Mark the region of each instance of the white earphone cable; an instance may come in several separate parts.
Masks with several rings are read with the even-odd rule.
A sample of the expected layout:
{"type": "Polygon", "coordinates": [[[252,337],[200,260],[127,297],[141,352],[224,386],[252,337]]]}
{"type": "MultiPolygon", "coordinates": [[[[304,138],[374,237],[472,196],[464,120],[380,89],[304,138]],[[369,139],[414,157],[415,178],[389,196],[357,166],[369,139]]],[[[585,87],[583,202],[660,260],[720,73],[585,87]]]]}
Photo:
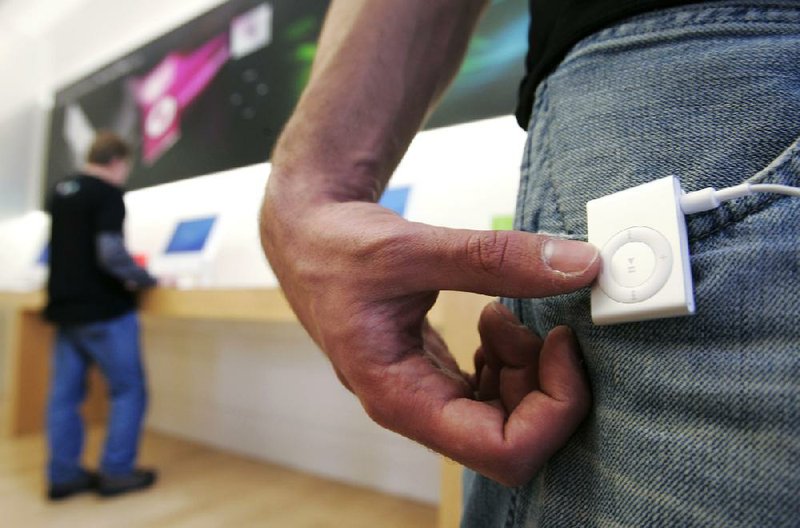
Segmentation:
{"type": "Polygon", "coordinates": [[[693,214],[710,210],[720,206],[724,202],[757,193],[773,193],[791,196],[800,197],[800,187],[796,187],[774,184],[756,184],[744,183],[735,186],[718,190],[711,187],[684,194],[680,199],[681,208],[684,214],[693,214]]]}

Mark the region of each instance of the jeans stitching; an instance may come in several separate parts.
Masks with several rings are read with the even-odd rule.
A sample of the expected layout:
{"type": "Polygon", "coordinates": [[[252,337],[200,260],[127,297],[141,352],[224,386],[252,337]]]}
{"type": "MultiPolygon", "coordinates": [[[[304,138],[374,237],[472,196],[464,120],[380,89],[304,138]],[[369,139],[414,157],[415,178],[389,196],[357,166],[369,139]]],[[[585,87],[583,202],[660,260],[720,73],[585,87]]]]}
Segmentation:
{"type": "MultiPolygon", "coordinates": [[[[545,164],[545,169],[542,177],[545,185],[550,188],[554,196],[554,203],[556,212],[563,231],[566,231],[565,219],[562,211],[560,207],[559,195],[552,178],[553,165],[552,148],[552,136],[547,133],[543,153],[545,164]]],[[[554,110],[548,103],[547,113],[548,121],[552,122],[554,110]]]]}
{"type": "Polygon", "coordinates": [[[505,522],[504,524],[504,528],[514,528],[519,491],[519,488],[514,488],[510,494],[510,499],[505,522]]]}
{"type": "MultiPolygon", "coordinates": [[[[525,204],[528,202],[529,191],[530,169],[532,161],[532,145],[529,139],[525,144],[520,176],[520,190],[517,201],[516,208],[517,213],[514,220],[515,230],[524,230],[524,227],[527,223],[525,218],[526,212],[525,204]]],[[[533,125],[531,124],[528,131],[528,138],[530,138],[530,130],[533,125]]]]}
{"type": "Polygon", "coordinates": [[[703,5],[678,7],[631,17],[614,27],[596,32],[575,45],[570,53],[563,61],[562,65],[583,54],[591,51],[592,46],[610,44],[616,39],[646,35],[651,35],[662,32],[692,28],[701,28],[717,25],[741,26],[766,25],[795,25],[800,23],[800,14],[796,13],[797,4],[779,3],[754,6],[750,3],[736,3],[713,6],[703,5]],[[734,11],[743,9],[752,12],[767,10],[778,11],[787,18],[781,20],[770,20],[763,16],[757,20],[743,20],[739,17],[734,17],[734,11]],[[694,20],[678,19],[674,10],[681,15],[690,14],[694,20]],[[653,25],[656,20],[670,20],[657,26],[653,25]],[[696,19],[701,13],[709,18],[701,20],[696,19]],[[641,21],[648,25],[644,27],[636,21],[641,21]]]}
{"type": "Polygon", "coordinates": [[[743,4],[727,5],[721,6],[703,6],[680,8],[678,14],[691,13],[695,18],[702,14],[708,18],[701,20],[678,20],[677,15],[671,13],[672,9],[639,15],[625,20],[618,26],[596,32],[574,45],[551,76],[569,75],[568,71],[582,68],[583,59],[612,48],[626,47],[624,40],[646,36],[652,39],[657,38],[663,33],[663,41],[672,41],[675,37],[674,32],[680,32],[683,38],[687,38],[687,33],[696,33],[696,36],[708,36],[708,29],[717,26],[717,31],[742,29],[746,28],[752,31],[754,36],[758,36],[757,29],[763,26],[787,26],[786,33],[798,31],[800,23],[800,12],[794,4],[774,4],[755,7],[743,4]],[[748,12],[757,12],[763,10],[780,10],[784,14],[792,13],[788,20],[743,20],[735,15],[734,10],[746,8],[748,12]],[[723,13],[725,17],[715,16],[714,12],[723,13]]]}
{"type": "MultiPolygon", "coordinates": [[[[561,231],[571,235],[573,230],[568,229],[560,203],[560,196],[558,191],[552,178],[553,169],[552,142],[552,134],[546,134],[545,137],[542,152],[545,162],[542,173],[538,176],[542,178],[543,185],[546,185],[552,192],[554,196],[553,202],[558,219],[561,226],[561,231]]],[[[548,100],[546,107],[542,109],[547,121],[552,123],[554,111],[548,100]]]]}

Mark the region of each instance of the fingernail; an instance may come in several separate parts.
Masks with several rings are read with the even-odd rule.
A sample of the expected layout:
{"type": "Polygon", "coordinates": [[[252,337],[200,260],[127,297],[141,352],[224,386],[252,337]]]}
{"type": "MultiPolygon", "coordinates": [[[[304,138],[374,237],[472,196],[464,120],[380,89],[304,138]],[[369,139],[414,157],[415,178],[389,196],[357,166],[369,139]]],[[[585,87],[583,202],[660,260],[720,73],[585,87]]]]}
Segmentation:
{"type": "Polygon", "coordinates": [[[585,242],[561,239],[550,239],[543,246],[542,251],[542,255],[544,263],[553,270],[561,273],[578,275],[585,271],[597,260],[599,253],[597,249],[592,245],[585,242]]]}

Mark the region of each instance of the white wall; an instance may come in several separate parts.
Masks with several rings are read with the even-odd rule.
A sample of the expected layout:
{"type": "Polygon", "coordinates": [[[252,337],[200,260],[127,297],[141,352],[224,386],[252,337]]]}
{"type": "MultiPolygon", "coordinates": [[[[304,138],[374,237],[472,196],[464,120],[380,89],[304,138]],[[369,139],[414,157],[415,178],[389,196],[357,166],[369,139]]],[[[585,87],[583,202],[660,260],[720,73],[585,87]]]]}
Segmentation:
{"type": "MultiPolygon", "coordinates": [[[[46,39],[52,59],[49,79],[53,86],[61,86],[76,80],[93,70],[134,49],[224,2],[223,0],[72,0],[76,5],[74,9],[70,10],[47,32],[46,39]]],[[[55,2],[62,0],[49,0],[55,2]]]]}
{"type": "Polygon", "coordinates": [[[152,428],[222,448],[338,480],[375,488],[387,492],[433,502],[438,498],[439,461],[436,455],[401,437],[378,427],[365,415],[356,399],[340,385],[329,364],[298,325],[275,324],[261,325],[242,323],[196,323],[162,320],[145,320],[145,349],[152,390],[148,422],[152,428]]]}
{"type": "Polygon", "coordinates": [[[38,189],[38,180],[45,115],[43,108],[41,84],[44,67],[44,49],[35,39],[12,28],[4,28],[0,23],[0,70],[3,80],[0,84],[0,218],[22,213],[35,206],[38,189]]]}

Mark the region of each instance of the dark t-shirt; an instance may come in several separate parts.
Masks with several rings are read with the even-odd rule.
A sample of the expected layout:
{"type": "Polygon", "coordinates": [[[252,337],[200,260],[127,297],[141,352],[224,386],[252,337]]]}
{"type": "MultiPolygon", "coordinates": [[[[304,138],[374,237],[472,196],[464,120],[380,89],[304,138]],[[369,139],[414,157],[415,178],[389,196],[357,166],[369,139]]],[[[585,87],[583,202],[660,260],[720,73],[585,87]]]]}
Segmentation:
{"type": "Polygon", "coordinates": [[[52,220],[49,257],[50,273],[48,281],[48,303],[44,313],[48,320],[61,324],[81,324],[114,318],[135,308],[136,302],[135,294],[127,290],[120,281],[102,269],[98,259],[96,244],[97,234],[101,232],[122,233],[125,210],[122,190],[98,178],[80,174],[57,183],[48,195],[47,208],[52,220]]]}
{"type": "Polygon", "coordinates": [[[623,18],[656,9],[692,3],[699,3],[703,0],[529,0],[532,21],[529,32],[529,49],[526,61],[526,75],[521,84],[516,117],[520,126],[526,129],[531,115],[536,87],[559,63],[577,42],[595,32],[623,18]]]}

